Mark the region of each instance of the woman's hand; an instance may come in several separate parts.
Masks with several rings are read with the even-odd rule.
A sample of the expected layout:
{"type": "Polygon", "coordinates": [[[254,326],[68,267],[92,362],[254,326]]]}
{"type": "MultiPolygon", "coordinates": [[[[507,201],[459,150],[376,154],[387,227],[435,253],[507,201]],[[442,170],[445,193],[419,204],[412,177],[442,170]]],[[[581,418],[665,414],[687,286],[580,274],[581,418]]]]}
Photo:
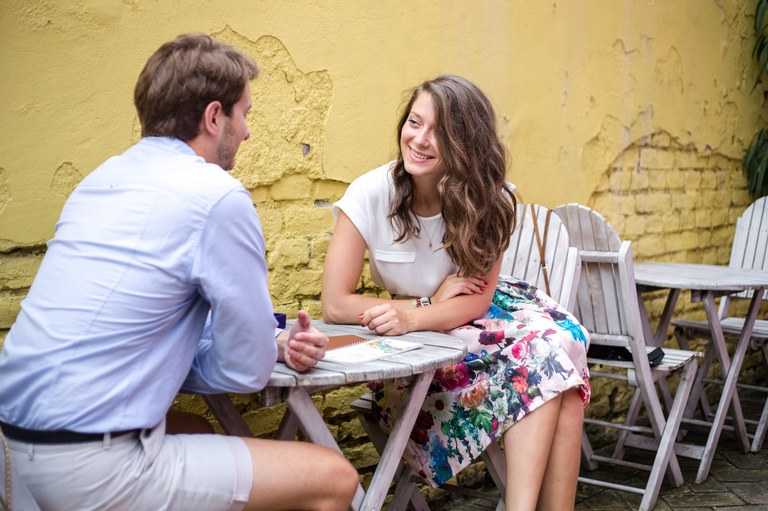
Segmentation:
{"type": "Polygon", "coordinates": [[[460,295],[482,294],[487,286],[487,282],[483,278],[477,277],[460,277],[455,274],[450,274],[443,282],[435,293],[431,298],[432,303],[438,303],[460,295]]]}
{"type": "Polygon", "coordinates": [[[380,335],[401,335],[411,331],[415,330],[415,321],[412,314],[416,309],[410,310],[399,309],[390,303],[384,303],[370,308],[364,311],[361,317],[361,324],[380,335]]]}
{"type": "Polygon", "coordinates": [[[328,342],[328,337],[320,332],[315,328],[311,326],[311,321],[309,315],[304,311],[299,311],[297,320],[290,329],[284,351],[284,358],[286,365],[298,372],[305,372],[313,367],[324,357],[326,346],[328,342]]]}

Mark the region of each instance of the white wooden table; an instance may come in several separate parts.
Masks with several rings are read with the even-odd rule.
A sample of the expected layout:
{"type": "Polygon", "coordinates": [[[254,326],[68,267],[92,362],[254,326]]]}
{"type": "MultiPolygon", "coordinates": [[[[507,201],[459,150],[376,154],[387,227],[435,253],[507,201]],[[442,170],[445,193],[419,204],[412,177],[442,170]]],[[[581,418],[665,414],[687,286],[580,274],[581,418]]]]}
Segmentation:
{"type": "MultiPolygon", "coordinates": [[[[308,373],[297,373],[282,363],[277,364],[265,390],[266,401],[287,400],[288,410],[278,433],[279,439],[292,439],[299,427],[312,442],[341,451],[311,398],[313,392],[346,385],[406,377],[414,378],[403,412],[393,426],[367,492],[359,486],[352,503],[352,509],[369,511],[381,509],[405,448],[419,411],[422,405],[436,369],[463,359],[467,352],[465,344],[459,338],[436,332],[414,332],[403,336],[389,338],[422,343],[422,348],[364,363],[344,365],[322,361],[308,373]]],[[[227,433],[242,436],[252,436],[248,427],[225,395],[206,396],[207,402],[227,433]]],[[[313,320],[312,325],[327,335],[353,334],[368,338],[375,337],[367,328],[351,325],[332,325],[313,320]]]]}
{"type": "MultiPolygon", "coordinates": [[[[639,300],[644,331],[649,345],[660,346],[665,340],[676,302],[682,290],[691,290],[691,302],[702,302],[713,336],[705,354],[705,360],[711,360],[716,356],[719,361],[724,382],[723,389],[705,446],[682,445],[676,448],[676,454],[701,460],[695,482],[702,482],[707,478],[729,407],[733,410],[735,432],[745,453],[749,448],[749,441],[736,386],[764,290],[768,285],[768,273],[723,266],[675,263],[637,263],[635,267],[635,278],[639,293],[664,289],[669,290],[662,316],[654,333],[642,299],[639,300]],[[732,359],[729,357],[715,299],[719,296],[740,292],[746,290],[754,291],[747,316],[732,359]]],[[[702,391],[706,369],[709,364],[705,363],[701,367],[693,388],[686,412],[687,417],[691,417],[702,391]]],[[[689,420],[683,422],[702,422],[689,420]]]]}

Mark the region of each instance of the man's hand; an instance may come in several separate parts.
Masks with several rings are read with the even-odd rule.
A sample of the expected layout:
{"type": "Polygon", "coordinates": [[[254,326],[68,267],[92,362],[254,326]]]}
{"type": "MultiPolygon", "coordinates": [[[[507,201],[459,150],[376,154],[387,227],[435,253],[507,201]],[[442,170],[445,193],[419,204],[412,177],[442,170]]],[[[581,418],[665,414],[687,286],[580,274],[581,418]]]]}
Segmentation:
{"type": "Polygon", "coordinates": [[[384,303],[370,308],[363,312],[361,319],[361,324],[380,335],[401,335],[411,331],[415,330],[414,319],[412,315],[413,310],[402,310],[389,303],[384,303]]]}
{"type": "Polygon", "coordinates": [[[435,293],[431,298],[432,303],[438,303],[460,295],[482,294],[487,286],[487,284],[484,279],[477,277],[460,277],[455,274],[450,274],[443,282],[435,293]]]}
{"type": "Polygon", "coordinates": [[[299,372],[304,372],[315,366],[317,362],[323,358],[328,341],[328,337],[320,332],[315,328],[311,326],[311,320],[308,314],[303,310],[299,311],[297,320],[292,326],[288,334],[288,339],[285,344],[284,354],[284,358],[286,365],[299,372]]]}

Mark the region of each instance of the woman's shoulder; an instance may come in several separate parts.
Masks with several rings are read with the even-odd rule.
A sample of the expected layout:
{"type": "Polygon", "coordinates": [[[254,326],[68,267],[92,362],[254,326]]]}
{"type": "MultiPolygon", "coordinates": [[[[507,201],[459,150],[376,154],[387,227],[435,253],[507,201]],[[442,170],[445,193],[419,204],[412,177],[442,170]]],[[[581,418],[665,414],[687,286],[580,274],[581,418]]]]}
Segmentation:
{"type": "Polygon", "coordinates": [[[382,212],[389,212],[389,203],[393,188],[391,174],[395,161],[380,166],[366,172],[352,181],[341,199],[334,204],[334,214],[339,210],[343,211],[351,218],[378,218],[382,212]]]}
{"type": "Polygon", "coordinates": [[[379,190],[391,186],[392,180],[392,171],[397,161],[393,160],[368,171],[353,180],[351,186],[374,190],[379,190]]]}

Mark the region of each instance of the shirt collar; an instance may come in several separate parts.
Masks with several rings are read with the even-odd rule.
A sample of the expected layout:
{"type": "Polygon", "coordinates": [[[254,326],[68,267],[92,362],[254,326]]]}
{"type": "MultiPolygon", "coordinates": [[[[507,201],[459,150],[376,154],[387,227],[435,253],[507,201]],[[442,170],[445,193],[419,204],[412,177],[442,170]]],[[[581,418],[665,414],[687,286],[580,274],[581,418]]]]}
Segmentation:
{"type": "Polygon", "coordinates": [[[144,145],[148,145],[172,151],[195,156],[199,156],[188,144],[178,138],[168,137],[149,136],[141,139],[140,144],[144,145]]]}

